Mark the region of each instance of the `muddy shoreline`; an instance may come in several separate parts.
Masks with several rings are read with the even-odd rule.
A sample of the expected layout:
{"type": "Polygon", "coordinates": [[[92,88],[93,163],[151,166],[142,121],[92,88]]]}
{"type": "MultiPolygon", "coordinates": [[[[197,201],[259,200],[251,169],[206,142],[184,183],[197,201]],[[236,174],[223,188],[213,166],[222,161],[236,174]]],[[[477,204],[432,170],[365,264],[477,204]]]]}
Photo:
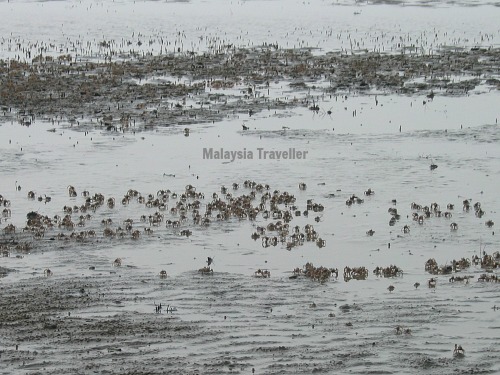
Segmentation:
{"type": "MultiPolygon", "coordinates": [[[[50,369],[58,373],[85,373],[98,369],[103,371],[107,368],[122,373],[141,373],[141,365],[137,359],[143,355],[156,353],[151,345],[187,339],[191,336],[204,334],[194,324],[184,323],[172,315],[142,314],[132,312],[120,313],[122,306],[132,303],[144,302],[145,298],[125,292],[132,289],[132,281],[118,278],[100,276],[74,279],[36,279],[11,285],[2,285],[1,316],[2,347],[1,356],[2,361],[10,370],[27,371],[31,373],[44,373],[50,369]],[[102,311],[104,316],[87,318],[77,315],[82,311],[102,311]],[[128,367],[126,371],[123,367],[124,363],[128,367]],[[98,358],[101,364],[94,362],[98,358]]],[[[147,373],[164,373],[162,369],[155,372],[154,368],[148,368],[147,373]]],[[[137,282],[148,283],[153,281],[137,280],[137,282]]]]}
{"type": "MultiPolygon", "coordinates": [[[[396,21],[380,29],[356,33],[361,45],[342,35],[342,52],[310,48],[286,49],[279,43],[241,48],[215,37],[208,53],[189,52],[178,46],[189,41],[182,32],[170,38],[169,53],[118,53],[115,49],[144,47],[149,41],[126,27],[121,42],[103,40],[91,22],[89,42],[79,45],[80,36],[63,44],[6,38],[3,53],[29,56],[29,60],[0,60],[0,119],[5,149],[2,194],[9,199],[0,233],[0,374],[174,374],[237,374],[344,373],[433,374],[470,373],[493,374],[498,372],[498,268],[473,264],[462,271],[446,273],[453,259],[498,251],[497,236],[485,220],[498,220],[498,199],[493,189],[498,178],[498,133],[493,109],[489,119],[441,124],[441,117],[424,116],[416,107],[445,112],[453,109],[438,97],[478,95],[500,91],[500,48],[492,35],[490,48],[472,47],[489,43],[487,28],[464,42],[460,31],[449,33],[423,23],[421,35],[396,21]],[[225,221],[217,219],[210,228],[193,226],[152,228],[152,222],[138,221],[160,208],[151,201],[122,203],[124,188],[137,187],[147,194],[153,187],[178,189],[192,183],[207,192],[225,194],[219,185],[257,176],[274,185],[273,179],[296,190],[299,212],[307,208],[312,215],[295,217],[292,225],[315,224],[318,236],[303,247],[263,241],[253,223],[243,214],[225,221]],[[287,149],[298,139],[316,154],[308,165],[278,163],[216,164],[188,158],[188,150],[200,150],[206,139],[237,147],[258,145],[287,149]],[[366,125],[358,136],[350,136],[361,124],[346,121],[340,133],[341,113],[365,109],[363,121],[382,118],[393,97],[413,99],[394,109],[425,124],[426,133],[402,132],[399,123],[377,138],[366,125]],[[325,120],[316,130],[307,118],[298,127],[281,120],[270,130],[242,128],[255,115],[296,108],[325,120]],[[408,209],[411,201],[458,204],[452,221],[434,214],[420,224],[413,223],[408,209]],[[333,278],[333,269],[323,269],[313,278],[291,270],[309,262],[327,267],[362,266],[367,273],[341,282],[333,278]],[[86,219],[86,189],[104,191],[108,204],[93,210],[94,220],[86,219]],[[168,127],[184,127],[215,122],[188,138],[153,132],[168,127]],[[486,216],[481,218],[458,207],[465,197],[483,202],[486,216]],[[373,268],[399,265],[405,270],[394,277],[376,277],[373,268]],[[36,213],[47,216],[47,232],[39,219],[24,231],[18,224],[36,213]],[[106,218],[125,228],[128,217],[134,218],[141,236],[108,225],[106,218]],[[374,38],[387,53],[363,49],[363,38],[374,38]],[[325,216],[302,204],[311,199],[326,206],[325,216]],[[207,257],[215,257],[214,272],[199,273],[207,257]],[[53,215],[70,217],[64,226],[51,227],[53,215]],[[466,358],[453,357],[453,344],[464,345],[466,358]],[[431,275],[423,270],[425,260],[434,259],[431,275]],[[353,96],[371,96],[368,104],[353,101],[353,96]],[[67,184],[78,186],[76,196],[66,194],[67,184]],[[327,109],[338,96],[337,113],[327,109]],[[107,133],[149,133],[116,137],[107,133]],[[402,216],[393,229],[389,220],[402,216]],[[403,224],[412,225],[412,233],[406,233],[403,224]],[[459,230],[449,229],[455,219],[459,230]],[[375,188],[377,195],[362,193],[375,188]],[[82,132],[66,135],[66,129],[82,132]],[[89,51],[87,56],[71,52],[89,51]]],[[[344,13],[313,26],[300,24],[275,33],[297,38],[297,46],[317,44],[306,40],[309,32],[334,38],[329,24],[346,18],[344,13]]],[[[369,30],[362,17],[369,8],[348,10],[369,30]]],[[[254,40],[274,40],[273,36],[262,32],[254,40]]],[[[242,198],[230,188],[227,200],[242,198]]],[[[152,38],[152,50],[165,50],[152,38]]],[[[193,49],[210,41],[196,39],[193,49]]],[[[238,11],[247,22],[246,8],[238,11]]],[[[404,4],[399,0],[375,3],[404,4]]]]}
{"type": "Polygon", "coordinates": [[[0,105],[4,121],[15,121],[28,126],[38,119],[68,123],[76,129],[100,128],[111,131],[136,131],[161,127],[220,121],[225,118],[300,106],[316,111],[320,110],[318,103],[324,96],[347,95],[352,93],[422,95],[424,101],[433,99],[434,95],[464,95],[482,85],[491,91],[500,89],[500,48],[474,48],[468,51],[457,48],[444,49],[432,55],[421,55],[416,48],[406,49],[399,54],[386,54],[364,51],[318,54],[312,49],[282,49],[276,45],[266,45],[258,48],[237,48],[229,45],[216,53],[181,53],[153,56],[129,56],[119,61],[113,55],[105,62],[79,61],[70,55],[62,55],[57,58],[41,55],[33,59],[32,64],[14,61],[0,61],[0,105]]]}
{"type": "Polygon", "coordinates": [[[374,301],[357,300],[336,289],[335,283],[320,285],[305,279],[291,280],[287,277],[264,280],[225,273],[206,275],[190,272],[174,278],[162,279],[123,267],[109,273],[102,264],[94,275],[85,277],[41,276],[20,282],[2,284],[0,306],[1,359],[5,373],[22,372],[41,374],[49,371],[54,374],[98,372],[102,373],[149,374],[180,373],[189,374],[251,373],[256,368],[256,373],[283,374],[293,372],[305,374],[348,370],[361,373],[387,357],[397,358],[406,353],[409,362],[401,363],[398,373],[411,373],[417,368],[435,373],[448,373],[456,371],[488,374],[494,372],[494,340],[485,338],[480,347],[472,349],[474,359],[457,361],[446,351],[438,351],[431,356],[432,348],[411,348],[415,336],[424,338],[432,327],[460,318],[455,308],[467,309],[467,303],[458,301],[459,306],[450,306],[442,297],[423,290],[393,299],[374,301]],[[398,323],[412,332],[401,336],[394,329],[398,323]],[[394,310],[375,320],[371,316],[389,308],[394,310]],[[156,314],[154,305],[163,302],[163,313],[156,314]],[[296,296],[293,305],[288,300],[289,293],[296,296]],[[165,306],[173,306],[173,311],[166,312],[165,306]],[[483,356],[476,351],[485,351],[483,356]]]}

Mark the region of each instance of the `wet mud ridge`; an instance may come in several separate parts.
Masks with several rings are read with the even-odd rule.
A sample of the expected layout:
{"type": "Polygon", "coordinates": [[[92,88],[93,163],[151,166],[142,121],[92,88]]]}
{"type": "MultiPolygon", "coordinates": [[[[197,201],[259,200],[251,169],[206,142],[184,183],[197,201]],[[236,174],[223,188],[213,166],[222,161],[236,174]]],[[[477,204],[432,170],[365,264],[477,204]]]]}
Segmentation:
{"type": "MultiPolygon", "coordinates": [[[[2,285],[2,297],[0,301],[1,362],[3,369],[26,371],[33,373],[46,373],[47,369],[54,373],[88,373],[98,368],[102,370],[108,369],[115,373],[141,373],[143,366],[138,358],[147,353],[154,355],[159,350],[153,349],[155,344],[167,344],[187,340],[191,337],[204,335],[194,324],[184,323],[170,314],[154,314],[151,306],[151,313],[123,312],[126,306],[132,304],[151,304],[151,300],[145,303],[143,298],[128,292],[141,286],[141,281],[99,276],[98,277],[73,279],[69,278],[32,280],[14,285],[2,285]],[[122,366],[127,362],[127,372],[122,366]]],[[[163,373],[149,369],[146,373],[163,373]]]]}
{"type": "Polygon", "coordinates": [[[301,106],[319,111],[313,95],[338,95],[349,92],[369,92],[376,89],[379,93],[419,94],[426,95],[431,99],[438,91],[440,95],[464,95],[481,85],[497,91],[500,87],[500,48],[462,50],[458,48],[445,49],[430,55],[422,55],[412,50],[394,54],[357,51],[350,54],[335,52],[320,54],[314,48],[282,49],[275,45],[266,45],[256,48],[237,48],[228,45],[224,50],[202,54],[181,53],[153,56],[115,56],[111,51],[104,61],[83,61],[70,55],[56,57],[39,55],[29,63],[12,60],[0,60],[0,109],[4,118],[18,121],[24,125],[30,125],[36,119],[67,121],[73,126],[98,127],[108,130],[131,130],[218,121],[228,116],[249,115],[262,111],[301,106]]]}
{"type": "MultiPolygon", "coordinates": [[[[0,374],[27,372],[31,374],[78,374],[97,373],[120,374],[162,374],[171,373],[194,374],[249,374],[255,368],[255,374],[328,373],[355,368],[358,373],[366,373],[370,365],[386,368],[388,373],[413,373],[424,369],[433,373],[492,373],[496,360],[495,336],[485,338],[482,354],[468,360],[454,360],[449,352],[432,353],[432,348],[415,348],[415,341],[428,340],[428,330],[456,318],[456,308],[468,308],[464,305],[451,305],[446,297],[424,293],[386,301],[369,299],[351,303],[348,292],[335,291],[333,284],[325,284],[325,289],[306,279],[266,279],[223,273],[204,275],[197,272],[188,272],[174,278],[164,279],[123,268],[114,274],[98,269],[92,277],[42,276],[19,282],[2,285],[0,304],[0,374]],[[161,313],[156,310],[159,303],[164,303],[161,313]],[[326,290],[331,298],[324,298],[326,290]]],[[[486,296],[493,297],[496,292],[490,289],[486,296]]]]}

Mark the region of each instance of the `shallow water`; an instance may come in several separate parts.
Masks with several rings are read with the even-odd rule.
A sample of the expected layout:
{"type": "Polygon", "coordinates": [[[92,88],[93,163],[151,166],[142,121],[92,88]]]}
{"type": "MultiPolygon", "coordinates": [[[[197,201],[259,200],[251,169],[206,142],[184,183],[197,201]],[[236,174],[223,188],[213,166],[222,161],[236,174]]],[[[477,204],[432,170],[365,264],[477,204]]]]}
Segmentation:
{"type": "Polygon", "coordinates": [[[199,52],[218,49],[223,45],[250,46],[276,43],[283,48],[315,47],[325,51],[362,51],[399,52],[403,50],[426,54],[444,48],[496,47],[500,45],[500,37],[497,19],[499,11],[496,3],[487,1],[439,2],[416,1],[387,4],[377,2],[279,1],[205,1],[121,1],[112,3],[87,0],[83,1],[0,2],[4,21],[0,27],[0,58],[27,58],[30,51],[32,59],[41,52],[45,55],[71,54],[85,58],[101,58],[111,50],[118,52],[117,58],[123,53],[134,51],[138,54],[183,51],[199,52]],[[103,41],[111,42],[109,47],[100,46],[103,41]]]}
{"type": "MultiPolygon", "coordinates": [[[[483,86],[465,96],[451,96],[437,90],[435,99],[378,93],[318,97],[319,112],[301,108],[229,116],[221,123],[192,125],[187,138],[182,127],[168,127],[137,133],[79,129],[65,120],[53,123],[36,120],[29,128],[0,118],[0,194],[11,201],[9,217],[2,217],[0,229],[11,223],[18,228],[16,236],[1,233],[1,241],[17,240],[33,242],[31,251],[15,251],[0,259],[0,266],[17,270],[0,279],[3,301],[39,306],[44,319],[57,320],[62,332],[75,332],[68,340],[63,334],[39,337],[3,325],[0,343],[5,366],[0,366],[0,373],[67,372],[92,363],[96,370],[122,373],[120,365],[135,373],[251,373],[279,374],[342,373],[498,373],[498,310],[491,308],[500,304],[499,284],[476,281],[484,271],[476,265],[455,275],[474,275],[469,284],[448,282],[450,275],[437,275],[437,289],[428,289],[424,262],[434,257],[441,266],[454,260],[499,251],[497,228],[500,208],[496,187],[500,184],[500,140],[498,92],[483,86]],[[271,219],[214,221],[206,228],[186,222],[179,228],[153,227],[153,235],[146,235],[139,217],[157,211],[133,200],[125,207],[119,202],[129,189],[152,195],[164,188],[181,194],[189,183],[205,194],[201,211],[223,184],[234,196],[251,192],[242,186],[249,179],[295,195],[298,208],[305,211],[308,198],[326,207],[323,212],[293,218],[290,226],[312,224],[327,245],[319,249],[312,241],[288,251],[283,244],[266,248],[250,237],[258,225],[266,225],[271,219]],[[64,215],[63,206],[84,204],[83,190],[116,198],[116,208],[100,207],[80,230],[96,229],[97,237],[80,242],[55,239],[61,229],[48,230],[41,240],[21,231],[31,210],[47,216],[64,215]],[[328,267],[364,266],[370,271],[367,281],[331,280],[322,284],[305,278],[289,279],[293,269],[309,262],[328,267]],[[456,205],[451,219],[433,216],[420,225],[411,219],[411,202],[427,205],[437,201],[444,212],[448,203],[456,205]],[[102,219],[112,218],[114,230],[130,217],[141,233],[139,240],[103,237],[102,219]],[[253,152],[253,158],[230,160],[204,160],[203,149],[253,152]],[[308,151],[306,159],[280,160],[258,158],[259,148],[268,151],[308,151]],[[402,278],[377,278],[371,270],[394,263],[405,271],[402,278]],[[462,200],[480,201],[486,214],[481,218],[462,210],[462,200]],[[54,302],[38,300],[34,288],[62,296],[54,302]],[[213,257],[213,275],[198,274],[208,256],[213,257]],[[388,208],[396,207],[402,218],[393,226],[389,226],[388,208]],[[155,302],[175,307],[172,313],[153,314],[155,302]],[[465,359],[451,356],[455,342],[466,349],[465,359]],[[91,302],[79,302],[79,284],[90,292],[91,302]],[[271,279],[253,278],[256,269],[269,269],[271,279]],[[348,207],[345,201],[354,193],[365,201],[348,207]],[[411,329],[412,335],[396,335],[396,325],[411,329]],[[75,186],[79,196],[70,199],[67,186],[75,186]],[[194,233],[186,239],[178,231],[189,228],[194,233]],[[43,201],[27,199],[30,189],[43,201]],[[22,352],[18,357],[13,348],[19,340],[22,352]],[[26,359],[35,351],[41,352],[40,359],[26,359]],[[122,267],[111,265],[115,258],[122,258],[122,267]],[[53,277],[43,277],[46,267],[52,269],[53,277]],[[168,278],[159,279],[159,270],[167,270],[168,278]],[[450,222],[458,223],[458,231],[450,231],[450,222]],[[362,194],[370,187],[376,194],[369,196],[362,194]],[[491,229],[485,225],[486,219],[496,222],[491,229]],[[410,234],[401,232],[404,225],[410,225],[410,234]],[[307,183],[306,191],[298,190],[301,182],[307,183]],[[233,181],[242,187],[232,191],[233,181]],[[431,162],[439,167],[430,171],[431,162]]],[[[313,2],[288,4],[290,24],[278,17],[285,3],[279,1],[257,2],[234,2],[222,12],[210,2],[159,2],[137,3],[62,2],[0,3],[0,9],[12,15],[0,27],[1,35],[23,35],[24,44],[38,40],[65,45],[70,40],[94,41],[87,54],[94,54],[101,39],[122,39],[140,33],[144,41],[154,35],[156,41],[140,50],[159,52],[158,35],[173,41],[178,30],[185,30],[184,46],[195,40],[203,29],[231,16],[227,29],[211,29],[218,43],[258,44],[277,41],[282,45],[290,32],[305,45],[340,50],[343,39],[322,37],[330,27],[334,36],[353,25],[354,38],[363,38],[366,49],[382,47],[381,35],[388,50],[398,48],[389,42],[395,34],[419,38],[422,32],[440,26],[440,33],[433,45],[472,46],[499,46],[498,8],[486,3],[439,4],[416,6],[313,2]],[[50,23],[73,24],[77,16],[83,18],[76,28],[52,29],[50,23]],[[244,37],[235,32],[244,21],[255,20],[244,37]],[[21,9],[42,15],[29,25],[21,9]],[[167,30],[157,26],[162,22],[174,25],[167,30]]],[[[0,57],[12,57],[15,52],[5,39],[0,46],[0,57]]],[[[195,48],[209,48],[206,39],[195,48]]],[[[179,199],[169,199],[169,209],[179,199]]]]}

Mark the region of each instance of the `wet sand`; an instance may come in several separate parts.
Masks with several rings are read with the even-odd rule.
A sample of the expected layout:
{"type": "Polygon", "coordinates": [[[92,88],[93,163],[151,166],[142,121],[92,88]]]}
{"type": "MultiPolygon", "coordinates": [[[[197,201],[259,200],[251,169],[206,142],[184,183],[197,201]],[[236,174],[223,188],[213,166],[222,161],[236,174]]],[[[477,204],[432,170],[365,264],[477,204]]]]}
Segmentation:
{"type": "Polygon", "coordinates": [[[466,359],[453,359],[451,346],[447,351],[443,337],[434,330],[451,321],[464,322],[475,319],[475,331],[492,326],[495,313],[488,318],[476,312],[487,305],[486,300],[498,293],[483,285],[474,287],[479,299],[473,304],[468,299],[458,300],[451,306],[445,290],[408,290],[403,295],[380,298],[376,292],[368,300],[348,290],[340,290],[332,283],[320,284],[285,278],[260,279],[225,273],[204,276],[194,272],[170,280],[137,273],[123,267],[112,272],[96,269],[95,276],[77,277],[54,276],[48,279],[40,276],[19,283],[2,286],[0,331],[4,342],[1,353],[4,373],[85,373],[95,371],[109,373],[251,373],[252,369],[265,374],[350,372],[365,373],[382,366],[387,373],[413,373],[417,370],[435,374],[455,372],[492,373],[496,371],[498,350],[494,333],[468,348],[466,359]],[[397,334],[396,325],[411,329],[411,333],[397,334]],[[162,302],[163,313],[155,313],[154,304],[162,302]],[[167,305],[174,306],[174,311],[166,311],[167,305]]]}

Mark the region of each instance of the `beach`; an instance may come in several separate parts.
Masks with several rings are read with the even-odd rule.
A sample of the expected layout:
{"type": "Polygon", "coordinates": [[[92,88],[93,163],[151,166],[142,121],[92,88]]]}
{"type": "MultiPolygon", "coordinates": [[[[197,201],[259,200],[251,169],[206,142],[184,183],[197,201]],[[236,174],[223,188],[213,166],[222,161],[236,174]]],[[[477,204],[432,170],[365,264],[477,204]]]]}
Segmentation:
{"type": "Polygon", "coordinates": [[[76,373],[143,374],[254,374],[370,373],[399,374],[498,373],[499,288],[498,199],[495,188],[500,183],[499,112],[500,32],[496,23],[500,8],[488,2],[285,2],[281,1],[205,2],[195,0],[174,2],[0,2],[0,13],[9,15],[0,29],[0,211],[0,374],[76,373]],[[464,347],[465,356],[454,356],[455,343],[464,347]]]}

